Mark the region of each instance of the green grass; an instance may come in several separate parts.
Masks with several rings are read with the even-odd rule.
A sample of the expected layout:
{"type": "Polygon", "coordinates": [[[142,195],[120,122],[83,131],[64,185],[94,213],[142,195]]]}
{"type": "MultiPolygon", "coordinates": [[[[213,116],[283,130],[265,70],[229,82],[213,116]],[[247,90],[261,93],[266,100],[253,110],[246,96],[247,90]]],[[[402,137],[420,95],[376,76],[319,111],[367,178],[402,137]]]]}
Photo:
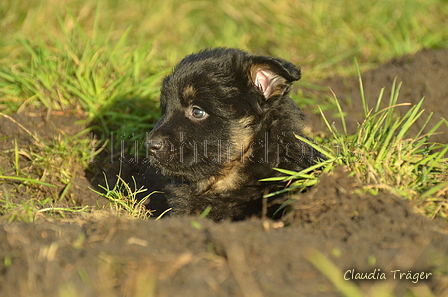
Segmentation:
{"type": "Polygon", "coordinates": [[[117,176],[117,180],[114,186],[111,188],[105,174],[104,173],[105,181],[105,186],[100,185],[101,191],[91,190],[99,195],[105,197],[109,202],[107,206],[119,214],[123,213],[128,214],[137,219],[147,219],[151,216],[153,211],[146,208],[145,204],[149,197],[158,192],[146,193],[148,189],[142,188],[137,188],[135,179],[133,179],[134,183],[133,187],[124,181],[120,175],[117,176]],[[137,195],[141,193],[148,194],[141,199],[138,199],[137,195]]]}

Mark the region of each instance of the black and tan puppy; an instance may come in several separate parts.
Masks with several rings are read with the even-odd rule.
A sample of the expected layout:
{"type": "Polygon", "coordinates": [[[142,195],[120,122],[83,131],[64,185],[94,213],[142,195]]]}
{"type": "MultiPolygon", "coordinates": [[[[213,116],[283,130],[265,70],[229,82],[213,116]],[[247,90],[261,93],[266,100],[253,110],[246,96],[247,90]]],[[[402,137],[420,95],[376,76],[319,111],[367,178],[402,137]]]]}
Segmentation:
{"type": "Polygon", "coordinates": [[[263,194],[282,185],[259,181],[260,179],[280,175],[272,168],[280,168],[299,171],[315,163],[318,155],[312,148],[297,139],[294,134],[302,135],[303,113],[288,95],[292,82],[300,79],[301,71],[290,62],[277,58],[253,55],[236,49],[216,48],[187,56],[181,61],[170,75],[164,79],[161,91],[160,105],[162,110],[162,116],[149,136],[147,142],[151,162],[163,175],[175,178],[176,182],[167,186],[165,190],[174,214],[199,214],[210,205],[211,210],[208,216],[215,220],[230,219],[239,219],[261,212],[263,194]]]}

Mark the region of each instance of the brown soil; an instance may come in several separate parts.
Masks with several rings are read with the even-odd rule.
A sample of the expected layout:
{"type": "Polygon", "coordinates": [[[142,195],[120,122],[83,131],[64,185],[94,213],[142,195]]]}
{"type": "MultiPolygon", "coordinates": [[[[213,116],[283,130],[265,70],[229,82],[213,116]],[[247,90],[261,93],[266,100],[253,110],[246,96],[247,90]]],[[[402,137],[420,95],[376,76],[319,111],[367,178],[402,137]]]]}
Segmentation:
{"type": "MultiPolygon", "coordinates": [[[[385,273],[386,280],[356,280],[355,284],[362,290],[376,297],[375,290],[389,286],[398,296],[404,296],[409,289],[417,296],[424,296],[427,289],[437,296],[448,296],[448,226],[445,222],[428,219],[417,213],[410,203],[386,194],[376,196],[355,194],[359,185],[341,169],[329,175],[322,176],[319,185],[302,195],[282,221],[277,222],[255,219],[239,222],[214,223],[208,220],[190,217],[142,221],[101,211],[64,218],[36,218],[34,223],[13,222],[0,224],[0,296],[342,296],[331,279],[348,286],[343,276],[333,272],[331,262],[343,275],[347,271],[370,273],[376,271],[376,278],[385,273]],[[429,278],[414,283],[398,273],[408,273],[414,278],[418,272],[429,278]]],[[[425,51],[412,57],[403,58],[363,74],[366,92],[374,99],[380,88],[390,86],[395,75],[404,81],[401,95],[402,101],[415,102],[426,95],[425,107],[440,118],[447,97],[448,51],[425,51]]],[[[8,173],[14,173],[13,153],[15,138],[19,148],[27,148],[36,141],[16,123],[19,123],[43,139],[52,139],[61,135],[74,135],[85,127],[74,123],[80,118],[75,115],[36,114],[12,114],[13,120],[0,116],[0,166],[8,173]]],[[[322,84],[332,87],[345,106],[353,109],[349,119],[351,130],[355,129],[360,108],[355,79],[331,80],[322,84]],[[348,93],[352,103],[344,99],[348,93]]],[[[67,202],[82,205],[96,205],[98,196],[88,189],[93,175],[73,167],[79,174],[66,196],[67,202]]],[[[42,199],[55,193],[44,193],[41,186],[34,188],[1,180],[0,199],[10,194],[11,199],[29,199],[35,191],[42,199]]],[[[20,154],[21,167],[33,174],[29,159],[20,154]]],[[[311,115],[315,129],[325,131],[318,118],[311,115]]],[[[103,168],[112,176],[116,171],[116,163],[103,168]]],[[[447,126],[444,135],[436,140],[447,143],[447,126]]],[[[125,173],[140,172],[132,166],[125,173]]],[[[64,189],[54,189],[56,194],[64,189]]],[[[344,275],[351,278],[350,272],[344,275]]]]}

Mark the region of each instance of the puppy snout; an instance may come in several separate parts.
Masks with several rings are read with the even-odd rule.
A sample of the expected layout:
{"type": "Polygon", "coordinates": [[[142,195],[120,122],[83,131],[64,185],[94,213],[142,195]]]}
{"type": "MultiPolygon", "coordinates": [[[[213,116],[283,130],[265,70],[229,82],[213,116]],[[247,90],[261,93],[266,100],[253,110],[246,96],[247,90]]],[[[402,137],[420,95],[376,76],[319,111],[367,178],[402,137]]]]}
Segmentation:
{"type": "Polygon", "coordinates": [[[146,147],[148,151],[151,155],[155,155],[157,152],[165,150],[164,149],[164,138],[155,136],[157,137],[152,136],[154,137],[149,137],[146,143],[146,147]]]}

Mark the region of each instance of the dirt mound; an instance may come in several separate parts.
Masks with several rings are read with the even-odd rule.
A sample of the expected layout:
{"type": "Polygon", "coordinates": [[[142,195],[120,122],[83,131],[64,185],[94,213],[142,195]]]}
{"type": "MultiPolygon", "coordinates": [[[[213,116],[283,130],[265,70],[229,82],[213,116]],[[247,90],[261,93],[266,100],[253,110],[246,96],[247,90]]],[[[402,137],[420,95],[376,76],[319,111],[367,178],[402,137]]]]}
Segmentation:
{"type": "MultiPolygon", "coordinates": [[[[446,277],[436,275],[448,268],[446,257],[447,236],[441,233],[430,221],[412,212],[408,204],[388,196],[365,196],[351,195],[357,186],[341,172],[323,177],[321,183],[311,192],[301,196],[287,222],[289,226],[285,227],[279,222],[252,220],[235,223],[216,223],[191,217],[166,219],[159,221],[136,221],[125,218],[93,215],[73,221],[48,221],[29,224],[19,223],[5,224],[0,227],[0,257],[5,260],[0,264],[0,296],[54,296],[68,291],[75,296],[135,296],[142,289],[146,296],[339,296],[331,282],[323,274],[328,268],[316,264],[322,258],[336,265],[347,278],[352,278],[351,273],[382,271],[401,297],[406,288],[424,285],[433,289],[439,297],[447,293],[446,277]],[[397,270],[415,273],[431,273],[426,280],[393,280],[393,271],[397,270]]],[[[366,290],[382,285],[383,279],[357,283],[366,290]]]]}
{"type": "Polygon", "coordinates": [[[287,215],[285,219],[295,226],[299,226],[314,233],[321,233],[325,235],[351,244],[380,243],[385,245],[396,240],[396,233],[401,233],[405,236],[411,238],[421,230],[427,221],[415,215],[407,202],[402,199],[389,195],[381,195],[377,196],[365,194],[360,195],[355,192],[361,188],[353,178],[347,178],[345,173],[341,170],[332,175],[325,175],[320,178],[318,186],[305,195],[296,196],[297,202],[292,205],[292,212],[287,215]],[[412,221],[411,226],[403,225],[407,221],[412,221]]]}
{"type": "MultiPolygon", "coordinates": [[[[431,221],[416,213],[412,205],[391,195],[360,195],[357,191],[359,186],[341,170],[321,177],[319,185],[299,197],[283,221],[277,222],[255,219],[239,222],[214,223],[208,220],[191,217],[144,221],[110,215],[100,211],[78,216],[72,219],[38,219],[33,223],[0,223],[0,296],[340,296],[340,289],[351,280],[363,291],[375,295],[376,290],[388,288],[403,297],[409,289],[416,296],[423,296],[428,289],[436,296],[448,296],[448,260],[447,253],[448,239],[446,222],[431,221]],[[357,280],[364,275],[375,278],[370,280],[357,280]]],[[[363,75],[365,89],[371,101],[376,98],[382,86],[389,87],[396,76],[402,81],[401,102],[416,102],[426,95],[425,109],[435,112],[434,120],[441,118],[448,91],[444,78],[448,75],[448,50],[422,52],[415,56],[399,59],[363,75]]],[[[76,124],[78,116],[44,114],[37,112],[0,117],[0,165],[6,174],[15,175],[14,152],[15,140],[21,153],[19,157],[20,168],[27,171],[33,179],[41,175],[33,172],[33,161],[26,153],[32,143],[38,142],[32,135],[48,140],[66,135],[74,135],[86,127],[76,124]]],[[[351,131],[357,128],[356,121],[362,120],[357,79],[336,79],[321,83],[333,89],[350,115],[347,119],[351,131]]],[[[80,205],[95,205],[98,196],[88,189],[92,176],[75,163],[73,169],[80,175],[72,181],[67,196],[69,200],[80,205]]],[[[19,183],[1,182],[0,195],[11,192],[16,199],[28,199],[34,194],[24,190],[19,183]]],[[[101,168],[107,171],[108,176],[114,176],[118,172],[117,164],[105,164],[101,168]]],[[[60,184],[54,193],[46,193],[39,188],[42,198],[63,192],[65,186],[60,184]]],[[[319,117],[312,116],[314,126],[326,131],[319,117]]],[[[134,166],[124,167],[123,174],[130,175],[138,170],[134,166]]],[[[436,139],[446,142],[446,125],[444,135],[436,139]]]]}

